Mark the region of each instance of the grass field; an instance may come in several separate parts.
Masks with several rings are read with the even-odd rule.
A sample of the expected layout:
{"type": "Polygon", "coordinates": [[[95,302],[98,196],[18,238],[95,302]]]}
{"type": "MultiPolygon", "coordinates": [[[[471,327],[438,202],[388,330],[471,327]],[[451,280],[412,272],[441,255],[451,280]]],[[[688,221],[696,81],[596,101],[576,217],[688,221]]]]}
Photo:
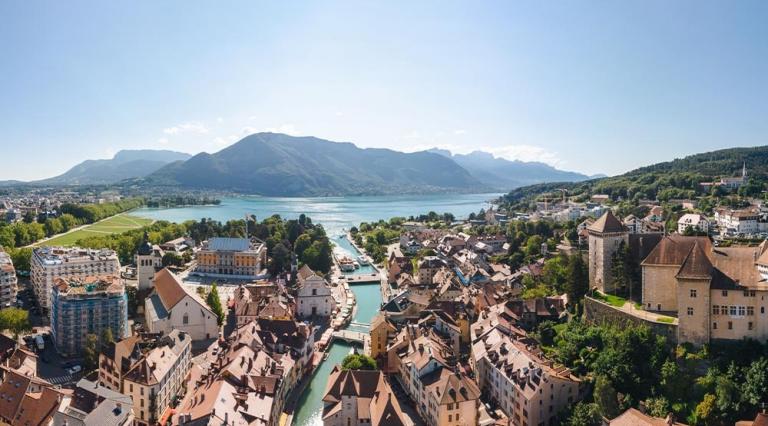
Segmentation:
{"type": "Polygon", "coordinates": [[[100,222],[86,226],[85,228],[44,241],[34,245],[63,246],[72,246],[80,239],[101,234],[112,234],[125,232],[130,230],[137,229],[152,223],[152,219],[148,219],[124,214],[120,214],[106,219],[100,222]]]}

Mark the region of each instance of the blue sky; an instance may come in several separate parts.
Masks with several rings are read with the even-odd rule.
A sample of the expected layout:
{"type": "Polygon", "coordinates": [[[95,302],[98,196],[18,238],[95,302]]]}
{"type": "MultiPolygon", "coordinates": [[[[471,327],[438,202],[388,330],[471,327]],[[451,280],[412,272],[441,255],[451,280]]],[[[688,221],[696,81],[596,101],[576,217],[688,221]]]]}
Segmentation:
{"type": "Polygon", "coordinates": [[[0,2],[0,179],[37,179],[59,174],[83,159],[106,158],[124,148],[163,148],[190,152],[215,152],[251,132],[269,130],[408,151],[438,146],[461,152],[483,149],[508,158],[544,161],[572,171],[615,174],[650,163],[723,147],[768,145],[768,1],[727,1],[395,2],[269,2],[121,1],[99,2],[0,2]]]}

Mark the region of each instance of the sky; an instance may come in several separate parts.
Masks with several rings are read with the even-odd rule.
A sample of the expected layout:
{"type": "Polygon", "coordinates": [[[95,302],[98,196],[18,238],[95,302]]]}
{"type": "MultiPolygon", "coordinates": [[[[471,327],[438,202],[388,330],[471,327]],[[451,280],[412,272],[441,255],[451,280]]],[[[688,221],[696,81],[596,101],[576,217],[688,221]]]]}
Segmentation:
{"type": "Polygon", "coordinates": [[[483,149],[503,158],[545,162],[560,168],[587,173],[618,174],[643,165],[726,147],[768,145],[768,1],[575,1],[521,2],[507,1],[265,2],[139,1],[0,1],[0,179],[32,180],[58,175],[84,159],[109,158],[120,149],[170,149],[190,153],[215,152],[256,131],[271,131],[352,142],[361,147],[384,147],[407,152],[439,147],[462,153],[483,149]]]}

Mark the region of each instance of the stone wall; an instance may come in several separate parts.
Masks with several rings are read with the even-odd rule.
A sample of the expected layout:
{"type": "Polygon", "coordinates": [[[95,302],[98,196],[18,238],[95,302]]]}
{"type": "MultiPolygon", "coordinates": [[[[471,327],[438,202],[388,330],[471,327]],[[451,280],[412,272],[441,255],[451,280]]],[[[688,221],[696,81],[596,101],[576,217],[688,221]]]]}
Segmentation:
{"type": "Polygon", "coordinates": [[[663,323],[650,320],[631,315],[610,305],[586,296],[584,302],[584,308],[585,318],[587,322],[598,324],[602,323],[619,324],[623,324],[630,322],[638,325],[642,324],[647,326],[655,333],[666,337],[668,342],[675,345],[677,342],[677,324],[663,323]]]}

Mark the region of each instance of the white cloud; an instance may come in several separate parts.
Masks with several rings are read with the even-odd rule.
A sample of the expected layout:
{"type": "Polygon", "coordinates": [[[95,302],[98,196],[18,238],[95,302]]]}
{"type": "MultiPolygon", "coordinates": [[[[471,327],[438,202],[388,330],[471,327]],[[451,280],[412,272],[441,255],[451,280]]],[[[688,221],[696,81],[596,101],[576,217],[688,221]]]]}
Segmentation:
{"type": "Polygon", "coordinates": [[[206,134],[210,131],[204,124],[197,122],[186,122],[175,126],[163,129],[163,133],[170,135],[174,135],[182,133],[189,133],[206,134]]]}
{"type": "Polygon", "coordinates": [[[157,140],[157,143],[161,145],[167,145],[169,142],[168,138],[162,137],[157,140]]]}
{"type": "Polygon", "coordinates": [[[463,129],[458,129],[453,131],[453,133],[456,135],[463,135],[467,134],[467,131],[463,129]]]}
{"type": "Polygon", "coordinates": [[[338,117],[344,116],[344,113],[340,111],[336,111],[338,112],[335,112],[335,115],[338,117]]]}
{"type": "Polygon", "coordinates": [[[219,123],[221,123],[225,120],[221,117],[219,117],[215,120],[219,123]]]}
{"type": "Polygon", "coordinates": [[[216,137],[214,140],[214,143],[217,145],[222,146],[226,144],[227,142],[226,140],[220,137],[216,137]]]}

